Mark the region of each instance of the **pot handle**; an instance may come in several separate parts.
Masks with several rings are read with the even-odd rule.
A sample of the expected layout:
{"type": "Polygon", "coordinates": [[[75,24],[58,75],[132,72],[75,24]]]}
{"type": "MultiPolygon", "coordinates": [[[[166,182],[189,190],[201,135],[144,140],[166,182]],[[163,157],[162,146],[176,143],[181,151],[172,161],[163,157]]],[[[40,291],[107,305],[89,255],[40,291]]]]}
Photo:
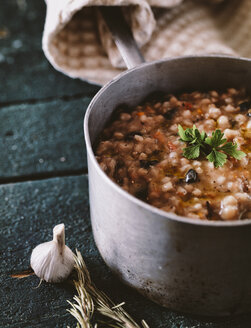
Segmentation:
{"type": "Polygon", "coordinates": [[[132,68],[140,64],[145,62],[144,58],[139,49],[128,26],[125,21],[121,11],[120,7],[116,6],[100,6],[99,9],[112,35],[114,41],[128,69],[132,68]]]}

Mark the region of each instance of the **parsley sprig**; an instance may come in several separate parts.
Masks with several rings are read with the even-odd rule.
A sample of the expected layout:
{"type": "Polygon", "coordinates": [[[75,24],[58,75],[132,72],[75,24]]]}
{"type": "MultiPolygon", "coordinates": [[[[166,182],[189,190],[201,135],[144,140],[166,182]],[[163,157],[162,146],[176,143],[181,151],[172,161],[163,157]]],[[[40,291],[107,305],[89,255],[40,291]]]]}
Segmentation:
{"type": "Polygon", "coordinates": [[[213,162],[215,167],[217,168],[224,165],[226,163],[228,155],[235,158],[239,160],[246,156],[244,152],[237,150],[237,144],[235,143],[229,142],[224,138],[224,134],[218,128],[216,131],[212,132],[212,136],[210,138],[204,131],[200,132],[195,125],[191,128],[184,129],[180,124],[178,127],[178,133],[180,137],[180,140],[187,143],[187,147],[183,149],[183,156],[189,159],[195,159],[201,156],[205,157],[211,162],[213,162]]]}

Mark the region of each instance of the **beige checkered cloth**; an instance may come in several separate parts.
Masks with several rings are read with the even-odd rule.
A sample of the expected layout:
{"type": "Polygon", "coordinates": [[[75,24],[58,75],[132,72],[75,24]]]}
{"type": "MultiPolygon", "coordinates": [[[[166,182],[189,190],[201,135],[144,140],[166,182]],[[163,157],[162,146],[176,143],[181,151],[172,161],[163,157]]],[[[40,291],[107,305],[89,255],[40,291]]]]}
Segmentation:
{"type": "Polygon", "coordinates": [[[47,0],[47,12],[43,38],[43,49],[47,58],[56,69],[74,78],[86,79],[90,81],[103,84],[125,69],[124,64],[102,18],[98,14],[96,7],[102,5],[111,6],[121,6],[125,17],[142,52],[147,61],[151,61],[168,57],[193,54],[222,53],[240,56],[251,57],[251,0],[227,0],[223,1],[211,0],[98,0],[47,0]]]}

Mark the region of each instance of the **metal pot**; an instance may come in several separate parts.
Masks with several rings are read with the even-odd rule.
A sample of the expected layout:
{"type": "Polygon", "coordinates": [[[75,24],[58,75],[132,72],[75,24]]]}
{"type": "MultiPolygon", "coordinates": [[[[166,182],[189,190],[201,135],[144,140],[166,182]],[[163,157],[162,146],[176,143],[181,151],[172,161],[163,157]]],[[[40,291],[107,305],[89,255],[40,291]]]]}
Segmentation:
{"type": "Polygon", "coordinates": [[[251,60],[224,56],[193,56],[175,58],[144,64],[123,73],[102,88],[90,103],[85,117],[84,128],[88,159],[90,204],[92,228],[96,244],[104,260],[111,269],[119,275],[122,280],[156,302],[171,309],[203,315],[227,315],[250,311],[251,301],[251,220],[235,221],[231,222],[201,221],[178,216],[158,209],[132,196],[115,184],[101,169],[95,158],[93,146],[115,108],[122,102],[134,107],[153,91],[163,91],[170,93],[198,90],[222,89],[228,87],[246,87],[250,93],[251,79],[251,60]]]}

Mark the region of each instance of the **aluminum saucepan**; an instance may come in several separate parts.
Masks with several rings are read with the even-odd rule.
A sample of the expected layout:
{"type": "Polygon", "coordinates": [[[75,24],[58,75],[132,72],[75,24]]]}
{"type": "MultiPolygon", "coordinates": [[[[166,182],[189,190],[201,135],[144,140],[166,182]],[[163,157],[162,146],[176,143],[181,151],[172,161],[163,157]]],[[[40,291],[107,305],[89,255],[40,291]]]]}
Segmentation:
{"type": "Polygon", "coordinates": [[[136,67],[120,75],[101,89],[89,105],[85,118],[84,127],[88,159],[90,204],[92,228],[96,244],[103,258],[109,267],[120,276],[122,280],[156,302],[172,309],[203,315],[227,315],[250,311],[251,301],[251,220],[247,220],[231,222],[201,221],[178,216],[158,209],[130,195],[106,176],[95,159],[94,150],[96,141],[114,111],[120,104],[137,105],[153,92],[179,93],[198,90],[203,91],[224,89],[228,87],[240,88],[245,87],[250,94],[251,88],[251,60],[224,56],[196,56],[175,58],[143,64],[144,60],[136,45],[117,8],[104,8],[99,8],[113,36],[115,42],[128,68],[136,67]]]}
{"type": "Polygon", "coordinates": [[[251,311],[251,220],[225,222],[217,221],[202,221],[179,216],[158,209],[132,196],[117,185],[103,172],[95,158],[94,151],[95,142],[117,106],[123,103],[132,106],[139,104],[146,96],[155,91],[163,91],[167,93],[177,93],[196,90],[217,90],[229,87],[245,87],[250,94],[251,84],[251,60],[224,56],[193,56],[175,58],[142,64],[121,74],[102,88],[90,103],[84,121],[84,129],[88,160],[90,205],[92,228],[96,244],[104,260],[111,269],[119,275],[122,280],[159,304],[175,310],[204,315],[228,315],[251,311]]]}

